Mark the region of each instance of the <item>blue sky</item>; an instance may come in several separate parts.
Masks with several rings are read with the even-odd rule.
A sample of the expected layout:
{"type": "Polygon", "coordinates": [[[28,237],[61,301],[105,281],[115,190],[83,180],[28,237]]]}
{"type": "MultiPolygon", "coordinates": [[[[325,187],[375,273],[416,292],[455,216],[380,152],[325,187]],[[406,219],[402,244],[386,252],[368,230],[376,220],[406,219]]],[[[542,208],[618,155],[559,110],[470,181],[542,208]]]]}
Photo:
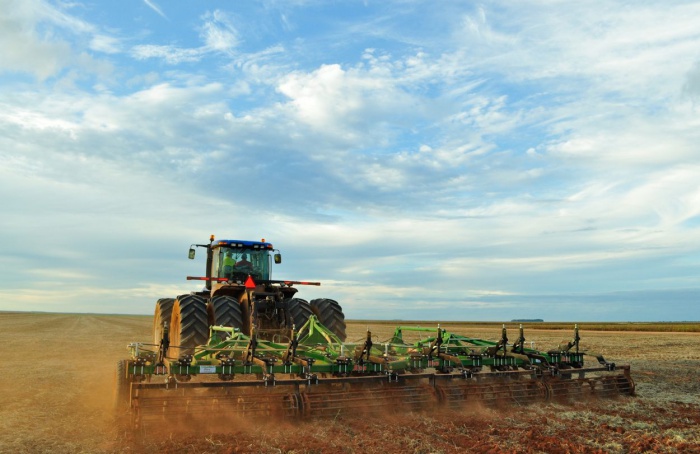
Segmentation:
{"type": "Polygon", "coordinates": [[[687,1],[597,2],[470,2],[269,0],[257,2],[133,0],[124,2],[0,0],[0,238],[0,310],[127,313],[151,313],[156,299],[188,292],[198,287],[184,277],[203,273],[204,260],[187,261],[188,245],[205,241],[212,232],[219,238],[266,239],[282,251],[285,261],[274,270],[277,278],[323,281],[321,288],[301,288],[300,296],[337,298],[350,318],[458,320],[508,320],[516,318],[575,321],[700,320],[700,3],[687,1]]]}

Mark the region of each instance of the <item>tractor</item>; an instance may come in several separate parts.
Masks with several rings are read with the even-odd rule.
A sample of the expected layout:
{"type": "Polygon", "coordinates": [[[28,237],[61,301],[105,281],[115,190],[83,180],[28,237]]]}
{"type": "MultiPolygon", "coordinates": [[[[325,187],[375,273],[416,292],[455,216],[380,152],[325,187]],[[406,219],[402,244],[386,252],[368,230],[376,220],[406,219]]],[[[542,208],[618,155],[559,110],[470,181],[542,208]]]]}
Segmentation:
{"type": "MultiPolygon", "coordinates": [[[[266,241],[232,240],[216,240],[212,234],[208,244],[191,244],[187,258],[194,259],[197,247],[206,249],[206,275],[201,277],[187,276],[187,280],[200,280],[205,282],[205,289],[173,298],[161,298],[156,302],[154,318],[154,341],[156,345],[165,342],[173,347],[170,353],[179,356],[193,353],[195,347],[208,343],[212,326],[232,327],[249,336],[254,332],[259,340],[288,340],[293,328],[301,328],[313,314],[342,341],[346,339],[344,315],[341,307],[337,301],[326,298],[313,299],[309,302],[296,296],[298,290],[295,285],[321,285],[317,282],[312,282],[270,279],[272,264],[280,264],[282,260],[281,253],[266,241]]],[[[223,331],[217,331],[223,341],[228,335],[223,331]]]]}
{"type": "Polygon", "coordinates": [[[444,408],[459,409],[472,404],[517,405],[547,401],[578,402],[593,397],[633,396],[636,388],[628,365],[617,365],[581,348],[578,324],[574,326],[573,340],[546,351],[526,347],[523,325],[519,325],[519,339],[510,344],[504,324],[499,340],[473,338],[444,330],[407,325],[397,327],[392,338],[378,342],[368,328],[365,339],[347,341],[344,313],[337,301],[321,298],[308,301],[298,298],[296,285],[316,285],[320,283],[271,279],[271,265],[281,263],[281,253],[265,241],[217,240],[212,235],[208,244],[191,244],[188,257],[194,260],[197,247],[206,249],[206,276],[186,278],[205,282],[204,290],[156,301],[153,342],[133,342],[128,345],[129,358],[118,361],[115,384],[117,409],[128,411],[132,427],[142,429],[155,422],[189,421],[199,413],[206,420],[211,415],[239,417],[330,418],[389,408],[396,412],[444,408]]]}

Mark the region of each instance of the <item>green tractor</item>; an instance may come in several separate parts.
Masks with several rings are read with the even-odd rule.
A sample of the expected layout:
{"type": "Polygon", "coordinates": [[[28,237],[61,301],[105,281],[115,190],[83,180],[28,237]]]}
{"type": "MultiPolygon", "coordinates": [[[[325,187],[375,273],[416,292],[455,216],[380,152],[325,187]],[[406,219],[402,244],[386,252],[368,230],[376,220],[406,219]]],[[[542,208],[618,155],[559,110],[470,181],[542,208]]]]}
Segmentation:
{"type": "MultiPolygon", "coordinates": [[[[269,242],[240,240],[216,240],[212,234],[209,244],[193,244],[189,251],[189,259],[195,259],[195,248],[206,248],[206,277],[187,276],[187,280],[203,280],[206,287],[201,291],[170,298],[162,298],[156,302],[154,318],[154,341],[156,345],[166,342],[166,351],[170,347],[170,356],[180,356],[191,354],[197,346],[208,344],[211,326],[231,327],[250,337],[254,331],[256,338],[265,340],[288,341],[294,327],[299,328],[305,324],[311,315],[315,315],[319,321],[343,341],[346,337],[344,316],[341,306],[335,300],[324,298],[309,301],[296,297],[298,290],[294,285],[320,285],[320,283],[271,279],[271,265],[281,263],[281,254],[269,242]]],[[[225,331],[217,331],[222,337],[226,336],[225,331]]]]}

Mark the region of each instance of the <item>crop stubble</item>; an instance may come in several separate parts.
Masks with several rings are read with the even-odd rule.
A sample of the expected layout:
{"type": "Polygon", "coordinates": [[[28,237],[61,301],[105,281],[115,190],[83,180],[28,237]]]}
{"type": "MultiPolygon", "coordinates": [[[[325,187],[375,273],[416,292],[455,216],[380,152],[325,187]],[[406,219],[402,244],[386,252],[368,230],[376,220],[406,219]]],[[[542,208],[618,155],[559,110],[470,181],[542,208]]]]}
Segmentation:
{"type": "MultiPolygon", "coordinates": [[[[637,387],[637,397],[562,405],[555,403],[506,408],[391,414],[356,417],[344,416],[328,421],[303,421],[277,422],[273,425],[255,425],[239,420],[200,425],[197,432],[164,426],[158,434],[142,439],[132,436],[117,425],[112,410],[114,367],[118,359],[125,358],[127,342],[150,339],[153,320],[143,316],[68,314],[0,313],[0,342],[4,367],[0,384],[0,452],[57,453],[102,452],[210,452],[214,453],[259,452],[400,452],[585,453],[592,452],[700,452],[700,383],[697,376],[700,366],[699,333],[581,332],[583,349],[605,355],[610,361],[631,364],[637,387]]],[[[524,336],[538,348],[547,349],[571,338],[572,332],[527,329],[524,336]]],[[[368,327],[376,341],[390,338],[392,326],[357,322],[348,324],[348,340],[362,340],[368,327]]],[[[443,324],[443,328],[469,336],[497,339],[501,331],[492,327],[443,324]]],[[[509,324],[509,337],[516,338],[515,324],[509,324]]]]}

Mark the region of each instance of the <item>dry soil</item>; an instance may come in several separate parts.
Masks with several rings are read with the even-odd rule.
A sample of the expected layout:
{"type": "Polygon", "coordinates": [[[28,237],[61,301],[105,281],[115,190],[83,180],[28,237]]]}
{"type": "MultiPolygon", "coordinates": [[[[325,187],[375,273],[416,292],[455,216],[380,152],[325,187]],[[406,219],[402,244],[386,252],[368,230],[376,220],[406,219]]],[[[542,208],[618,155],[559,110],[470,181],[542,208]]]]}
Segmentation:
{"type": "MultiPolygon", "coordinates": [[[[289,453],[385,452],[430,453],[484,452],[489,453],[700,453],[700,348],[700,333],[581,332],[583,349],[605,355],[612,362],[631,364],[638,396],[571,404],[550,403],[518,407],[456,411],[440,411],[355,417],[345,416],[323,421],[293,421],[253,424],[240,421],[200,426],[197,432],[166,427],[140,438],[117,424],[112,408],[115,363],[127,354],[126,345],[132,341],[148,341],[151,336],[151,317],[115,315],[0,313],[0,349],[3,365],[0,381],[0,453],[86,453],[137,452],[236,453],[240,452],[289,453]]],[[[527,330],[527,341],[544,350],[571,338],[571,334],[560,331],[527,330]]],[[[501,330],[459,324],[442,326],[468,336],[498,339],[501,330]]],[[[348,324],[349,339],[363,339],[368,322],[348,324]]],[[[376,340],[386,340],[392,335],[389,326],[369,326],[376,340]]]]}

